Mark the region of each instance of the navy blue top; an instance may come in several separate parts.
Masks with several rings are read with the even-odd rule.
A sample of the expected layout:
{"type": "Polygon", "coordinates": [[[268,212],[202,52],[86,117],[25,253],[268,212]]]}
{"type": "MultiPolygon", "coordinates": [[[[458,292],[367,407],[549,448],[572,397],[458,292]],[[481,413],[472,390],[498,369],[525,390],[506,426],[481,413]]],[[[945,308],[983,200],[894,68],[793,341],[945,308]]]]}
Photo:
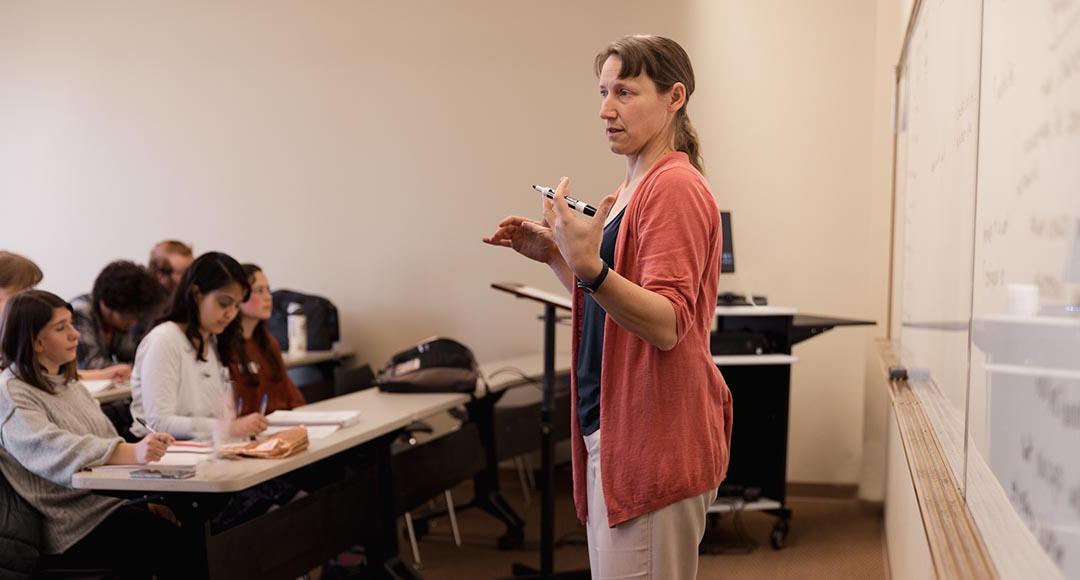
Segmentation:
{"type": "MultiPolygon", "coordinates": [[[[578,362],[576,371],[578,398],[577,412],[582,435],[589,435],[597,431],[600,425],[600,409],[601,369],[606,313],[590,294],[586,293],[582,305],[582,327],[578,355],[578,362]]],[[[620,224],[623,218],[625,207],[604,229],[600,250],[600,258],[610,266],[614,261],[615,244],[620,224]]]]}

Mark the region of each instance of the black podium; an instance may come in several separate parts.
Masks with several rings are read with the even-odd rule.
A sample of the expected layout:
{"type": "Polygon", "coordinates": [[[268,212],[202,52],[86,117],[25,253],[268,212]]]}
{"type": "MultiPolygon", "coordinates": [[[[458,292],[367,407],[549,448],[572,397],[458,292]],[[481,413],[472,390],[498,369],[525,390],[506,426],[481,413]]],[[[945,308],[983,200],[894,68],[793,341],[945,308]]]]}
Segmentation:
{"type": "Polygon", "coordinates": [[[543,351],[544,365],[540,426],[541,446],[541,506],[540,561],[539,569],[516,563],[512,570],[514,578],[561,579],[565,580],[576,579],[589,580],[589,571],[571,571],[558,573],[554,572],[554,456],[553,413],[555,397],[555,330],[557,309],[568,311],[572,308],[570,298],[515,283],[494,283],[492,288],[540,303],[544,306],[544,347],[543,351]]]}
{"type": "MultiPolygon", "coordinates": [[[[711,352],[731,391],[734,405],[734,419],[728,474],[719,491],[720,501],[709,511],[714,513],[732,511],[732,499],[738,500],[739,509],[763,511],[778,518],[769,537],[773,549],[781,549],[786,541],[792,514],[786,503],[786,475],[791,366],[798,360],[791,352],[794,345],[839,326],[874,325],[873,321],[867,321],[798,314],[793,307],[748,306],[717,306],[716,325],[710,337],[711,352]]],[[[706,544],[703,551],[713,551],[706,544]]]]}

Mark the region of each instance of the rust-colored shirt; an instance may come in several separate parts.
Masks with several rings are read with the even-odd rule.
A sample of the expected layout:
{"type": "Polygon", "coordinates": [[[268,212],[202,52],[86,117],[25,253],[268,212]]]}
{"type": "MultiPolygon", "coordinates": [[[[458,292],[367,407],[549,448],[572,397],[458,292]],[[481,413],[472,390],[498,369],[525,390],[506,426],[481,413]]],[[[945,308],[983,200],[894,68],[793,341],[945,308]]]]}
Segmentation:
{"type": "Polygon", "coordinates": [[[276,410],[288,410],[305,404],[305,399],[288,375],[279,345],[274,337],[268,336],[272,356],[277,358],[281,369],[281,376],[275,379],[268,358],[259,348],[253,336],[245,341],[245,348],[248,359],[255,373],[253,377],[241,371],[238,363],[230,363],[230,375],[234,388],[234,396],[242,400],[241,415],[257,412],[261,397],[264,393],[268,394],[267,414],[276,410]]]}
{"type": "MultiPolygon", "coordinates": [[[[685,153],[674,152],[660,159],[642,181],[625,210],[616,243],[614,271],[630,281],[670,300],[676,315],[677,346],[665,353],[619,325],[609,316],[605,323],[601,375],[600,419],[602,482],[611,527],[720,486],[727,472],[732,422],[732,396],[709,351],[709,334],[716,306],[722,240],[719,209],[704,177],[693,167],[685,153]]],[[[586,466],[587,454],[576,413],[571,412],[572,455],[575,505],[580,521],[587,521],[586,466]]],[[[572,368],[577,368],[582,316],[582,291],[573,294],[572,368]]],[[[578,408],[576,376],[572,372],[571,409],[578,408]]]]}

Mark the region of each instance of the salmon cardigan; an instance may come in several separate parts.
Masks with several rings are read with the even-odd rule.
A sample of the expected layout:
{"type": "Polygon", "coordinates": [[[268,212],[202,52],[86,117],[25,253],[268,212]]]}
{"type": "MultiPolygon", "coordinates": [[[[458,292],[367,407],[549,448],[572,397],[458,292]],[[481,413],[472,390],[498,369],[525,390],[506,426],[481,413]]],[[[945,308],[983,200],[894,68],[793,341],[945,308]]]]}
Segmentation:
{"type": "MultiPolygon", "coordinates": [[[[732,422],[732,396],[709,351],[709,335],[716,304],[722,240],[718,206],[703,176],[693,167],[685,153],[675,152],[662,157],[643,179],[626,208],[617,236],[613,270],[634,283],[669,299],[676,316],[677,345],[666,353],[618,325],[609,315],[605,321],[601,376],[600,419],[601,444],[600,457],[603,490],[611,527],[720,486],[728,467],[732,422]]],[[[576,372],[571,372],[571,429],[574,501],[579,520],[587,521],[586,463],[587,455],[576,411],[578,403],[576,372]]],[[[572,368],[577,369],[582,322],[582,290],[573,292],[572,368]]]]}

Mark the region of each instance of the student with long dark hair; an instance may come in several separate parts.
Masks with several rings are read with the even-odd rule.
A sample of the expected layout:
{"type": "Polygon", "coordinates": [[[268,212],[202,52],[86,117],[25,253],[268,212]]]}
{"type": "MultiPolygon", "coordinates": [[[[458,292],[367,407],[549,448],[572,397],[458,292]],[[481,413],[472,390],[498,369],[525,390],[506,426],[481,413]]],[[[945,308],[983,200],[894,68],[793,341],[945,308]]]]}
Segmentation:
{"type": "Polygon", "coordinates": [[[230,395],[228,365],[237,359],[242,339],[238,315],[240,306],[250,295],[250,284],[239,263],[227,254],[209,252],[198,257],[186,271],[174,293],[171,306],[167,314],[147,335],[139,345],[132,374],[132,415],[136,420],[130,429],[137,437],[148,432],[137,420],[145,419],[152,429],[167,432],[181,439],[207,439],[218,433],[234,437],[247,437],[264,431],[268,425],[264,416],[256,412],[238,417],[227,425],[219,425],[223,409],[228,408],[230,395]]]}
{"type": "Polygon", "coordinates": [[[268,280],[263,271],[257,265],[248,263],[242,266],[251,286],[251,295],[241,306],[240,321],[245,347],[240,350],[238,360],[229,367],[241,414],[258,411],[262,397],[267,397],[267,412],[282,409],[291,409],[305,404],[304,397],[288,375],[279,344],[269,332],[265,323],[271,317],[273,301],[268,280]]]}
{"type": "Polygon", "coordinates": [[[63,562],[94,565],[116,569],[121,573],[184,577],[182,564],[171,551],[181,537],[172,512],[164,506],[144,503],[135,504],[71,488],[72,475],[85,468],[110,464],[144,464],[161,458],[174,439],[166,433],[150,433],[137,444],[125,443],[101,410],[98,403],[77,379],[75,358],[79,335],[72,323],[72,307],[54,294],[38,290],[25,290],[12,297],[4,310],[3,335],[0,344],[0,471],[15,491],[41,515],[44,529],[42,553],[61,556],[63,562]]]}

